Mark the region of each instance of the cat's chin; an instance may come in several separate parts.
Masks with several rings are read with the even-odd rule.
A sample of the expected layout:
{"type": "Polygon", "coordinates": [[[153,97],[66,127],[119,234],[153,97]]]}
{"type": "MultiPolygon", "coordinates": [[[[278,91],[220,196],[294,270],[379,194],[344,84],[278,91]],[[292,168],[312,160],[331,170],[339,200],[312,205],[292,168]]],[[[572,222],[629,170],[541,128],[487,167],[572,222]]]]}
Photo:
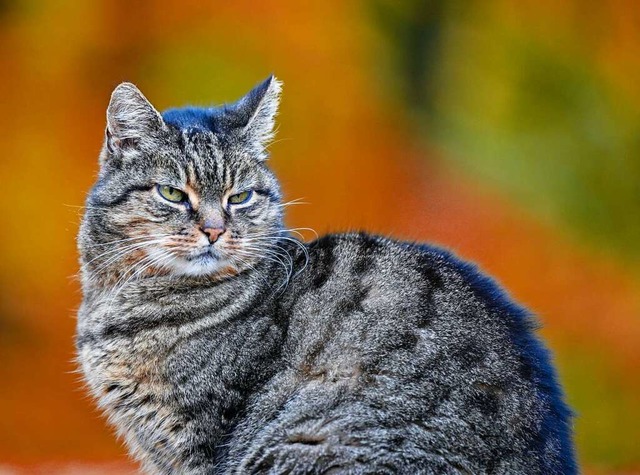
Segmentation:
{"type": "MultiPolygon", "coordinates": [[[[174,257],[164,264],[165,269],[171,274],[175,276],[191,276],[196,277],[211,276],[223,273],[228,274],[233,265],[230,261],[222,256],[214,255],[210,252],[205,252],[188,258],[178,257],[174,257]]],[[[154,255],[158,251],[153,251],[149,254],[154,255]]]]}
{"type": "Polygon", "coordinates": [[[173,273],[178,275],[200,277],[200,276],[215,275],[229,269],[231,263],[223,258],[215,257],[210,254],[206,253],[187,260],[182,258],[176,259],[172,262],[173,273]]]}

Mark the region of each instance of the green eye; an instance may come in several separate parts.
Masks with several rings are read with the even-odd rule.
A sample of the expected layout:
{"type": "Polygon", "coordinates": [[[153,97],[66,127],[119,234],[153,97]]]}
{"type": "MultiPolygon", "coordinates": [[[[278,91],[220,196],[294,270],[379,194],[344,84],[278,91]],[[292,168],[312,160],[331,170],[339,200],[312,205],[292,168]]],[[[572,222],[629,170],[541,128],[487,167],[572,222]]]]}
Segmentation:
{"type": "Polygon", "coordinates": [[[186,201],[186,194],[180,190],[167,185],[157,185],[157,189],[159,194],[165,199],[171,202],[177,203],[181,202],[186,201]]]}
{"type": "Polygon", "coordinates": [[[244,192],[229,196],[228,203],[237,205],[238,204],[242,204],[248,201],[251,197],[253,192],[251,191],[244,191],[244,192]]]}

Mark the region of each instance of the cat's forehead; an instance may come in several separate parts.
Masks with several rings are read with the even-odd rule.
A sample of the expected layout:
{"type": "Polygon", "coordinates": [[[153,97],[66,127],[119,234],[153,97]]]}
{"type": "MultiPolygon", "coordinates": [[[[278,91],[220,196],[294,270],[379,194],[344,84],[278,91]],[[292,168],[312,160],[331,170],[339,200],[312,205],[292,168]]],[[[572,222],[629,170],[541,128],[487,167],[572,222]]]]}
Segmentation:
{"type": "Polygon", "coordinates": [[[186,183],[193,189],[198,191],[226,189],[233,188],[238,182],[245,183],[262,179],[261,167],[242,143],[232,137],[214,133],[207,130],[189,128],[176,130],[170,143],[165,151],[167,156],[171,158],[173,171],[179,175],[178,179],[186,183]]]}
{"type": "Polygon", "coordinates": [[[173,108],[166,110],[162,113],[162,118],[166,124],[182,131],[190,131],[197,132],[197,131],[217,133],[221,132],[224,108],[218,107],[211,107],[207,108],[201,107],[184,107],[182,108],[173,108]]]}
{"type": "Polygon", "coordinates": [[[172,148],[186,160],[198,163],[216,165],[222,159],[227,162],[235,162],[242,159],[246,154],[243,145],[237,138],[234,133],[223,129],[218,123],[218,108],[185,108],[181,109],[170,109],[162,114],[166,124],[173,133],[172,148]]]}

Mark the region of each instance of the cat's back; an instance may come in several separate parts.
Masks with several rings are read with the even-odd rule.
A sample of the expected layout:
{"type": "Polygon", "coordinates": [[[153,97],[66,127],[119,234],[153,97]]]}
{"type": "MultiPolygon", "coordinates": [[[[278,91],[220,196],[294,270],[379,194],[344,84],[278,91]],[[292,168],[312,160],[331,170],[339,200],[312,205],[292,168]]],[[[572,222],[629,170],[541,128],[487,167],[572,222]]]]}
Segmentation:
{"type": "MultiPolygon", "coordinates": [[[[340,339],[368,354],[382,352],[387,358],[397,350],[412,351],[423,347],[432,351],[443,348],[458,349],[448,353],[451,360],[476,358],[481,361],[494,351],[518,361],[518,366],[526,365],[529,360],[523,352],[522,337],[533,336],[535,322],[525,310],[513,302],[494,281],[484,275],[474,266],[459,259],[448,251],[432,246],[394,240],[364,233],[330,234],[309,244],[307,266],[293,281],[287,306],[290,312],[290,339],[309,338],[329,344],[341,344],[340,339]]],[[[310,347],[309,340],[301,346],[310,347]]]]}
{"type": "MultiPolygon", "coordinates": [[[[308,245],[308,265],[292,280],[282,306],[289,315],[289,328],[282,356],[287,366],[255,401],[255,409],[263,421],[273,415],[271,422],[251,436],[258,450],[245,459],[244,468],[257,468],[272,444],[283,444],[290,450],[341,452],[356,465],[357,454],[378,450],[380,467],[387,466],[419,474],[422,466],[426,473],[456,473],[466,470],[473,473],[572,473],[573,465],[569,435],[570,414],[563,402],[545,349],[534,335],[532,321],[525,311],[508,299],[499,287],[474,268],[439,248],[407,243],[365,234],[328,235],[308,245]]],[[[282,456],[282,447],[271,452],[282,456]]]]}

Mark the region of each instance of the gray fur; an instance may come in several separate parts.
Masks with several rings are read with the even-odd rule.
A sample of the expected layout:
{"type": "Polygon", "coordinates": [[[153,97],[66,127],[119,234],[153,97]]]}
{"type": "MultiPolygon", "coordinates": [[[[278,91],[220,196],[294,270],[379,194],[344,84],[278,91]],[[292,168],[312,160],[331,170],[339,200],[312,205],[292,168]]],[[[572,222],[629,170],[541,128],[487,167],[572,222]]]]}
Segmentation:
{"type": "Polygon", "coordinates": [[[84,299],[78,314],[77,352],[90,391],[132,454],[151,473],[410,473],[532,473],[573,473],[571,449],[547,424],[568,424],[563,406],[553,406],[554,389],[543,384],[536,365],[515,340],[510,314],[479,293],[465,272],[439,250],[362,234],[331,235],[307,244],[297,241],[283,228],[279,184],[263,162],[265,142],[271,138],[280,85],[274,78],[257,97],[248,96],[226,111],[246,120],[218,116],[224,127],[216,131],[180,128],[165,122],[133,84],[117,87],[108,110],[108,125],[98,181],[90,193],[79,236],[84,299]],[[226,233],[203,258],[194,255],[206,247],[199,226],[212,216],[225,219],[226,233]],[[162,200],[154,187],[156,183],[189,189],[194,202],[190,210],[162,200]],[[225,196],[247,189],[261,190],[246,208],[224,207],[225,196]]]}

